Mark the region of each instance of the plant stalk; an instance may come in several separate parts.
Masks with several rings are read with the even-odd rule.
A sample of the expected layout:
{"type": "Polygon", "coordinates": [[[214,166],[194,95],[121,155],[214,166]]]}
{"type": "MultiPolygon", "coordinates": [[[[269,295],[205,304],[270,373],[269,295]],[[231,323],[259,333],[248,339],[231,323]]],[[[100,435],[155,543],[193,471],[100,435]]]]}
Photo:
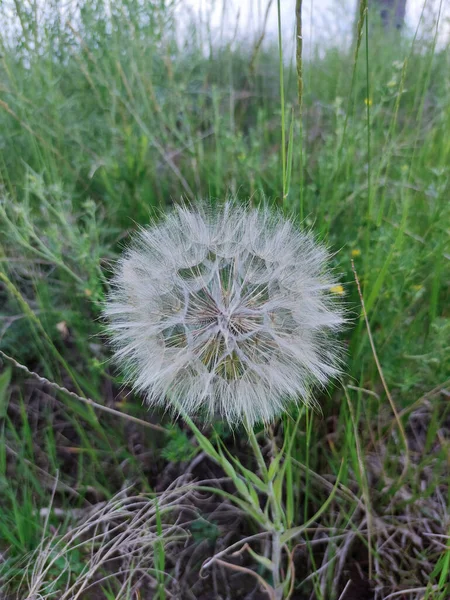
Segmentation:
{"type": "Polygon", "coordinates": [[[280,570],[281,566],[281,553],[282,549],[281,544],[281,531],[277,528],[272,535],[272,559],[273,567],[272,574],[274,593],[276,600],[283,600],[283,587],[281,584],[280,570]]]}

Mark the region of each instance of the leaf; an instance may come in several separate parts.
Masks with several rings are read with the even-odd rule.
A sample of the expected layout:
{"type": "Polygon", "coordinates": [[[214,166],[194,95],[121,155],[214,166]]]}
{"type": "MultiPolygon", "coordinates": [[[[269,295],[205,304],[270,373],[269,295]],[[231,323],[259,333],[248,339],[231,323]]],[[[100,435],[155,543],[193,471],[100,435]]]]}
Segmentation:
{"type": "Polygon", "coordinates": [[[238,492],[248,501],[252,498],[251,497],[249,489],[239,476],[235,470],[233,466],[226,458],[220,450],[220,458],[218,462],[225,472],[232,480],[238,492]]]}
{"type": "Polygon", "coordinates": [[[277,454],[273,460],[271,461],[268,472],[268,477],[269,481],[272,481],[279,472],[280,462],[284,454],[284,448],[282,448],[277,454]]]}
{"type": "Polygon", "coordinates": [[[295,422],[293,431],[288,436],[286,432],[282,448],[281,449],[271,463],[269,469],[269,479],[272,480],[276,477],[283,479],[287,465],[290,460],[293,445],[299,424],[305,409],[303,405],[295,422]],[[280,469],[281,458],[284,457],[285,459],[280,469]],[[286,446],[288,446],[287,451],[286,446]]]}
{"type": "Polygon", "coordinates": [[[193,459],[200,450],[199,445],[194,445],[185,432],[181,430],[177,425],[172,430],[173,434],[162,451],[161,455],[168,460],[175,463],[180,462],[189,461],[193,459]]]}
{"type": "Polygon", "coordinates": [[[238,458],[233,456],[223,443],[221,444],[224,450],[227,454],[230,459],[241,472],[243,476],[249,480],[260,492],[267,494],[268,492],[268,486],[254,473],[242,465],[238,458]]]}
{"type": "Polygon", "coordinates": [[[272,572],[274,568],[274,564],[269,558],[262,556],[257,553],[247,544],[246,545],[246,549],[252,557],[255,560],[262,565],[267,569],[272,572]]]}
{"type": "Polygon", "coordinates": [[[219,455],[211,443],[201,432],[197,427],[189,416],[185,412],[180,410],[183,418],[189,426],[193,432],[201,449],[209,456],[217,462],[220,462],[220,457],[219,455]]]}
{"type": "Polygon", "coordinates": [[[259,506],[259,499],[254,487],[250,486],[249,487],[249,492],[255,506],[259,506]]]}
{"type": "Polygon", "coordinates": [[[11,379],[12,368],[8,365],[0,376],[0,419],[4,418],[6,417],[9,400],[10,395],[8,390],[11,379]]]}
{"type": "Polygon", "coordinates": [[[286,530],[281,536],[280,541],[283,544],[287,542],[294,537],[300,534],[317,520],[323,512],[325,512],[328,507],[331,503],[337,491],[340,481],[344,464],[344,460],[342,460],[337,478],[330,495],[317,512],[305,523],[303,525],[286,530]]]}

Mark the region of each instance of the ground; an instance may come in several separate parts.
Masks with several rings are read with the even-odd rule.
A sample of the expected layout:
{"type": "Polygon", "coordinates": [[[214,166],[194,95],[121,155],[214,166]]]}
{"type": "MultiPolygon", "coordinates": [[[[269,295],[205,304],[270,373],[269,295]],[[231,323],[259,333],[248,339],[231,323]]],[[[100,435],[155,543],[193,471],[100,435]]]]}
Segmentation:
{"type": "MultiPolygon", "coordinates": [[[[183,46],[175,36],[170,8],[122,0],[112,7],[86,1],[72,18],[57,19],[54,11],[45,23],[24,3],[14,24],[12,11],[2,7],[0,111],[0,300],[0,501],[0,579],[7,598],[171,598],[267,598],[255,573],[271,585],[271,575],[246,548],[221,558],[235,568],[217,562],[200,573],[203,562],[245,537],[264,532],[259,522],[235,500],[241,498],[232,476],[208,455],[190,424],[160,411],[149,412],[112,364],[101,312],[113,265],[139,225],[147,225],[179,201],[211,198],[214,204],[229,196],[281,210],[331,248],[333,269],[341,284],[332,291],[345,303],[350,321],[339,339],[345,349],[344,373],[326,390],[316,390],[317,410],[293,410],[266,429],[256,428],[258,446],[267,465],[276,460],[286,438],[294,442],[283,456],[279,492],[289,523],[298,527],[313,520],[288,546],[296,574],[291,598],[444,600],[449,597],[449,292],[450,156],[449,47],[435,48],[433,33],[413,40],[399,33],[388,36],[366,35],[366,17],[355,24],[354,45],[349,49],[322,48],[303,65],[302,115],[299,106],[296,66],[287,59],[280,72],[277,48],[244,41],[211,49],[197,30],[183,46]],[[284,104],[280,97],[280,73],[284,80],[284,104]]],[[[247,432],[218,423],[201,428],[208,441],[237,459],[250,473],[261,474],[247,432]]],[[[252,552],[267,553],[271,544],[259,537],[250,544],[252,552]]],[[[239,480],[252,488],[251,474],[239,480]]],[[[264,494],[257,490],[255,502],[264,503],[264,494]]]]}

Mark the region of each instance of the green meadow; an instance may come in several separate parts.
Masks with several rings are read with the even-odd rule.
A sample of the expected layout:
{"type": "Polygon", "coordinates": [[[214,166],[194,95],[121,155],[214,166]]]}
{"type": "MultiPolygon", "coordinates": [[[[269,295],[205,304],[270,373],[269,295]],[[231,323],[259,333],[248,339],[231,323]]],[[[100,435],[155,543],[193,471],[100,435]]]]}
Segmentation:
{"type": "Polygon", "coordinates": [[[303,528],[286,546],[285,569],[293,574],[282,598],[328,600],[447,600],[450,596],[450,291],[450,46],[436,42],[441,21],[424,33],[383,32],[363,0],[353,22],[351,47],[318,47],[298,62],[261,38],[213,44],[209,28],[189,23],[185,41],[176,32],[176,14],[166,2],[82,0],[73,15],[56,0],[41,15],[33,2],[19,1],[0,7],[0,476],[0,599],[65,599],[268,598],[270,593],[259,580],[271,582],[263,540],[224,556],[223,561],[201,568],[211,557],[261,530],[249,504],[232,500],[244,482],[254,503],[264,502],[252,475],[259,471],[252,448],[242,431],[219,423],[196,430],[166,413],[150,410],[126,386],[112,360],[101,314],[113,265],[138,227],[157,221],[174,203],[229,199],[269,205],[290,215],[331,249],[333,269],[342,284],[332,290],[346,305],[349,321],[339,340],[346,349],[342,377],[316,396],[321,410],[297,409],[267,428],[257,427],[255,440],[267,465],[283,452],[278,494],[289,527],[303,528]],[[224,470],[209,456],[207,442],[239,461],[239,473],[224,470]]]}

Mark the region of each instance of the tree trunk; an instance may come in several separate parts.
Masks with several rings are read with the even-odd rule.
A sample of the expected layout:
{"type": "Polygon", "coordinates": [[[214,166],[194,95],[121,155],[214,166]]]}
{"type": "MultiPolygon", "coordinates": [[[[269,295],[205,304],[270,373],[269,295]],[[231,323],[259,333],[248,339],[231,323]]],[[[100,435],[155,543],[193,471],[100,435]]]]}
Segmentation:
{"type": "Polygon", "coordinates": [[[369,0],[369,6],[372,5],[379,13],[382,24],[385,29],[399,29],[403,26],[406,8],[406,0],[369,0]]]}

